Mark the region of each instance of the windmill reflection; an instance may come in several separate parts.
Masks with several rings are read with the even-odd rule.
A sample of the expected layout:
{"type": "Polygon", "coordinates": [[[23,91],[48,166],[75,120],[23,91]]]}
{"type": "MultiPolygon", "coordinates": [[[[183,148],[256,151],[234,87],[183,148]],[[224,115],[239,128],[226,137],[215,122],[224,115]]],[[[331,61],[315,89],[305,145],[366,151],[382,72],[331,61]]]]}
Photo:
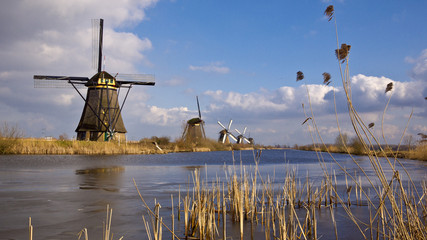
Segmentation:
{"type": "Polygon", "coordinates": [[[124,172],[125,168],[120,166],[113,166],[109,167],[91,168],[76,170],[75,174],[81,176],[81,180],[79,184],[79,188],[85,190],[101,189],[106,191],[113,192],[119,192],[121,185],[121,174],[124,172]]]}

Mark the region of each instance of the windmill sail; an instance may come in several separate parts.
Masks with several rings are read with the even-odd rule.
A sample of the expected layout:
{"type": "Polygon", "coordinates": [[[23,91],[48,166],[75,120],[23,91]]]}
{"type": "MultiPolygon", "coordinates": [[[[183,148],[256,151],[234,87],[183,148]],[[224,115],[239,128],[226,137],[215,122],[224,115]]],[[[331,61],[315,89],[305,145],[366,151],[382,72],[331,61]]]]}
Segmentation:
{"type": "Polygon", "coordinates": [[[92,60],[93,68],[97,69],[98,74],[99,73],[101,72],[102,61],[102,57],[103,37],[103,19],[92,19],[92,60]]]}
{"type": "Polygon", "coordinates": [[[84,87],[84,85],[89,79],[86,77],[61,76],[52,76],[38,75],[34,75],[34,87],[37,88],[71,88],[74,86],[71,84],[75,84],[75,87],[80,88],[84,87]]]}
{"type": "Polygon", "coordinates": [[[155,85],[154,78],[155,80],[155,76],[151,74],[117,74],[116,79],[117,83],[121,86],[126,85],[155,85]]]}

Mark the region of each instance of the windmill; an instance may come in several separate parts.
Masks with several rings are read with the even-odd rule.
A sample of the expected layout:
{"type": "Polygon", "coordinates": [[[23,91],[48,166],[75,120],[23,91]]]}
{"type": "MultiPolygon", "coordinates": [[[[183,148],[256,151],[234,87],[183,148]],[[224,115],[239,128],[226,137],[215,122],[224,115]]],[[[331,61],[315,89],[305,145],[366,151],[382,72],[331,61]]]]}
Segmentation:
{"type": "Polygon", "coordinates": [[[230,120],[228,127],[227,129],[219,120],[218,123],[218,124],[224,129],[219,132],[219,137],[218,142],[225,143],[230,143],[229,137],[230,138],[237,142],[237,140],[235,136],[230,132],[231,124],[232,124],[232,120],[230,120]]]}
{"type": "Polygon", "coordinates": [[[237,137],[237,144],[244,144],[244,142],[247,142],[249,144],[253,144],[253,138],[250,137],[248,138],[244,136],[247,129],[247,127],[245,127],[243,131],[244,132],[241,132],[237,129],[234,130],[239,134],[237,137]]]}
{"type": "Polygon", "coordinates": [[[144,85],[155,86],[154,75],[148,74],[117,74],[113,76],[106,72],[101,70],[102,58],[103,32],[103,19],[93,20],[93,58],[94,66],[97,66],[97,73],[89,79],[88,77],[58,76],[34,75],[34,86],[37,88],[44,88],[73,87],[78,93],[85,103],[79,123],[75,131],[77,132],[77,140],[108,141],[113,139],[118,140],[125,140],[126,129],[124,125],[121,113],[131,88],[135,85],[144,85]],[[121,105],[119,103],[120,88],[127,88],[127,92],[121,105]],[[87,87],[86,99],[78,89],[83,87],[87,87]]]}
{"type": "Polygon", "coordinates": [[[199,117],[193,118],[187,121],[182,137],[183,141],[196,142],[200,142],[200,140],[205,140],[206,138],[205,132],[204,129],[204,122],[201,117],[201,113],[199,103],[198,97],[196,95],[196,98],[198,110],[199,117]]]}

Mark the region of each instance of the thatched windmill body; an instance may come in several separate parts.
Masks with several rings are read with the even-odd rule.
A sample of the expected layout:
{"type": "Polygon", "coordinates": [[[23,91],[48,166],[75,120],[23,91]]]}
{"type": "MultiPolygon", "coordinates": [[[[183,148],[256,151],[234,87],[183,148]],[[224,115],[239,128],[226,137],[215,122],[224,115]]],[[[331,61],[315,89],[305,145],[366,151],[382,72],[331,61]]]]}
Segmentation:
{"type": "Polygon", "coordinates": [[[94,21],[94,27],[99,29],[99,36],[93,35],[97,38],[94,42],[94,57],[98,72],[92,78],[83,77],[61,76],[34,75],[34,81],[35,87],[47,87],[49,88],[68,87],[72,86],[78,93],[85,102],[82,114],[78,125],[75,131],[77,132],[77,140],[108,141],[113,139],[118,140],[125,140],[126,129],[121,114],[125,102],[129,92],[133,85],[146,85],[155,86],[154,76],[149,74],[117,74],[113,76],[105,71],[101,71],[102,57],[103,31],[103,19],[99,19],[99,26],[98,21],[94,21]],[[122,104],[119,103],[120,88],[128,88],[122,104]],[[86,99],[78,89],[83,86],[87,87],[86,99]]]}
{"type": "Polygon", "coordinates": [[[198,110],[199,117],[193,118],[187,121],[185,128],[183,132],[182,139],[187,142],[197,143],[206,139],[205,131],[204,130],[204,122],[201,117],[200,105],[199,104],[198,98],[196,95],[196,98],[198,110]]]}

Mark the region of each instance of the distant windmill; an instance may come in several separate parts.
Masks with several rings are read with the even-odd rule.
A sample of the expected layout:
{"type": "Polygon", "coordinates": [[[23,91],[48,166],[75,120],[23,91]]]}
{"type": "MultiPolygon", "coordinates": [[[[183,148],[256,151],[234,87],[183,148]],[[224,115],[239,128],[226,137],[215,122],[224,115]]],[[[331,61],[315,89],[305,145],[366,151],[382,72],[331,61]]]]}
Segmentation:
{"type": "Polygon", "coordinates": [[[229,137],[230,138],[237,142],[237,140],[235,136],[230,132],[231,124],[232,124],[232,120],[230,120],[228,127],[227,129],[219,120],[218,123],[218,124],[224,129],[219,132],[219,137],[218,142],[225,143],[227,144],[230,143],[229,137]]]}
{"type": "Polygon", "coordinates": [[[199,142],[206,139],[206,137],[204,129],[204,122],[201,117],[201,113],[199,103],[197,95],[196,98],[198,110],[199,117],[193,118],[187,121],[187,123],[183,132],[182,139],[185,141],[194,142],[192,143],[199,142]]]}
{"type": "Polygon", "coordinates": [[[246,126],[243,131],[244,132],[241,132],[237,129],[234,130],[239,134],[237,137],[237,144],[244,144],[244,142],[245,142],[249,144],[253,144],[253,138],[247,138],[244,136],[246,132],[247,128],[246,126]]]}
{"type": "Polygon", "coordinates": [[[105,71],[101,71],[102,59],[103,29],[103,19],[93,20],[94,34],[93,45],[94,66],[97,66],[97,73],[89,79],[88,77],[56,76],[34,75],[34,86],[41,88],[45,87],[49,88],[68,87],[72,86],[78,93],[85,103],[80,121],[75,131],[77,132],[77,140],[106,141],[114,139],[121,140],[125,140],[125,133],[127,132],[122,119],[121,113],[129,92],[133,85],[144,85],[155,86],[154,75],[148,74],[116,74],[114,77],[105,71]],[[121,106],[118,99],[121,88],[128,88],[121,106]],[[77,88],[84,86],[88,87],[86,99],[77,88]],[[96,33],[99,25],[99,35],[96,33]]]}

